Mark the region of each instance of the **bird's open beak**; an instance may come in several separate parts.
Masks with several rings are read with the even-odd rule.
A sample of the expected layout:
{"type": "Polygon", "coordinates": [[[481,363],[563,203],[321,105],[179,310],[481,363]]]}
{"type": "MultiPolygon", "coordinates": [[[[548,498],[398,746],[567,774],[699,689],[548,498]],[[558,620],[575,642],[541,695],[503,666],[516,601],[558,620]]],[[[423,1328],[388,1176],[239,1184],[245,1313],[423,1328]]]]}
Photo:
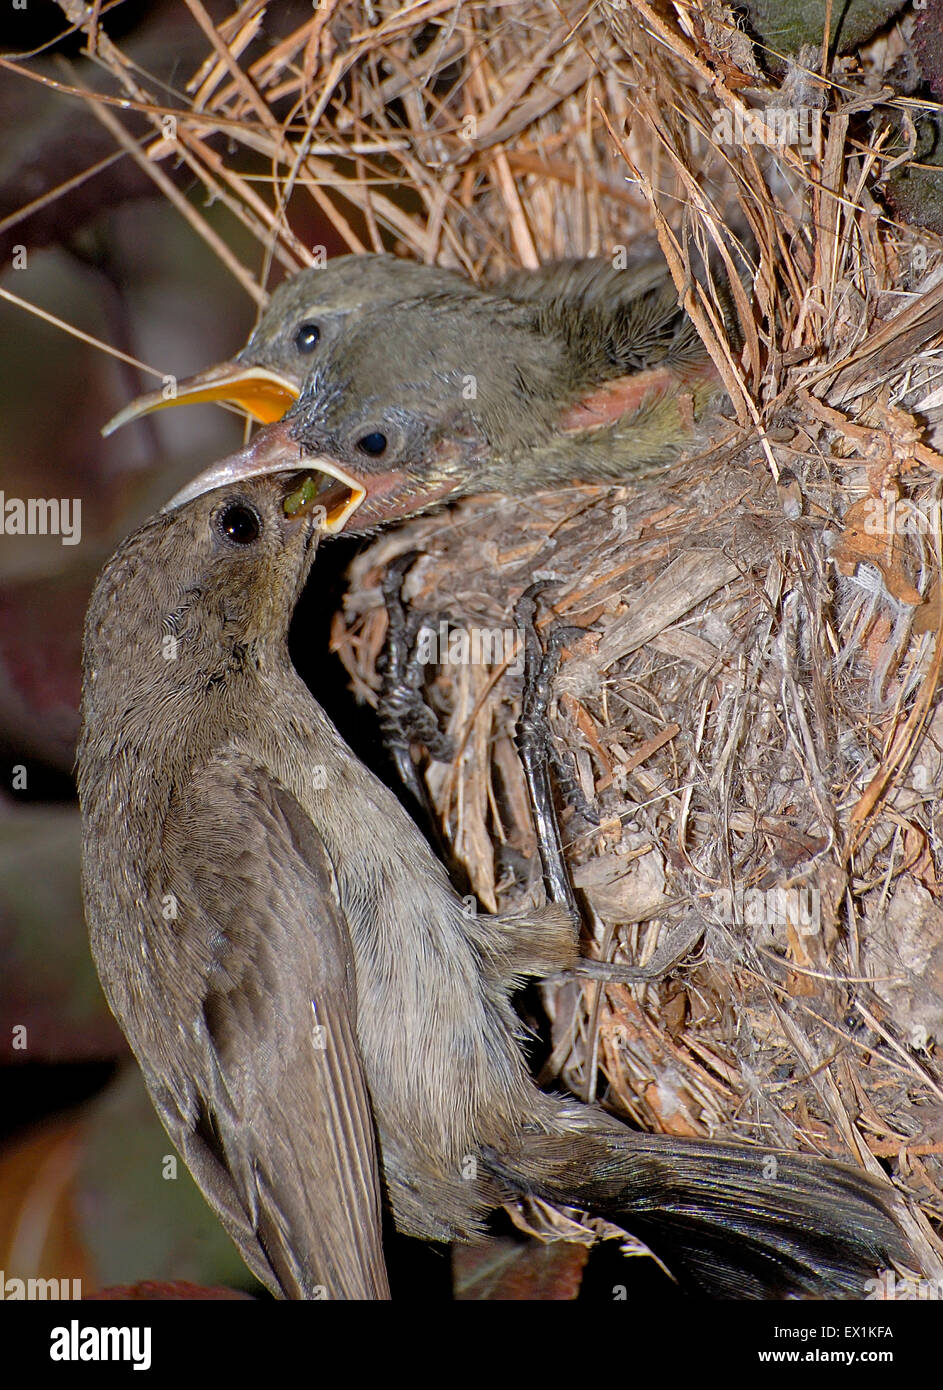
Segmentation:
{"type": "Polygon", "coordinates": [[[157,409],[188,403],[215,401],[228,401],[240,407],[256,421],[264,424],[279,420],[294,403],[299,394],[298,386],[288,378],[264,367],[249,366],[236,360],[219,364],[177,383],[172,390],[158,390],[139,396],[120,411],[101,429],[102,436],[108,436],[125,424],[157,409]]]}
{"type": "Polygon", "coordinates": [[[366,497],[365,487],[330,458],[321,454],[302,457],[298,444],[290,437],[287,426],[280,423],[259,431],[245,449],[222,460],[207,469],[173,497],[161,510],[169,512],[210,491],[263,475],[286,473],[320,475],[324,482],[297,488],[286,501],[286,514],[294,515],[320,508],[323,512],[320,529],[329,534],[338,534],[366,497]]]}

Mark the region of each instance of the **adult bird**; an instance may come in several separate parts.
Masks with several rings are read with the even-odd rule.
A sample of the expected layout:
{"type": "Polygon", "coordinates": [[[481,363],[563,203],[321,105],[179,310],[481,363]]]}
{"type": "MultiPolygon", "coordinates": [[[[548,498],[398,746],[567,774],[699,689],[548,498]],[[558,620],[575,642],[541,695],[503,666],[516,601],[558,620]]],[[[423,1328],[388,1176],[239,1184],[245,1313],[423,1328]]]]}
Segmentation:
{"type": "Polygon", "coordinates": [[[598,1215],[646,1241],[686,1287],[728,1297],[860,1296],[877,1268],[906,1255],[891,1189],[857,1170],[816,1158],[731,1143],[637,1133],[600,1108],[540,1092],[527,1072],[510,997],[523,975],[544,975],[576,964],[572,922],[557,906],[509,918],[471,914],[398,800],[353,755],[290,665],[286,639],[291,613],[314,559],[323,513],[293,477],[275,474],[204,492],[154,518],[119,547],[98,581],[87,617],[78,777],[83,824],[83,885],[92,950],[108,999],[139,1061],[157,1113],[257,1276],[283,1297],[385,1297],[387,1289],[380,1238],[381,1196],[401,1231],[432,1241],[475,1240],[497,1207],[534,1200],[598,1215]]]}

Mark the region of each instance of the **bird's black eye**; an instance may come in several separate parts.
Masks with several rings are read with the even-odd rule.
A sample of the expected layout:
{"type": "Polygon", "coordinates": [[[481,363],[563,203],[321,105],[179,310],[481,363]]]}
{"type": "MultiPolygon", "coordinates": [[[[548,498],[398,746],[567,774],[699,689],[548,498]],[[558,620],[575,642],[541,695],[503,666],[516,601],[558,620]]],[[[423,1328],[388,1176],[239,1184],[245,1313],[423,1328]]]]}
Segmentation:
{"type": "Polygon", "coordinates": [[[318,345],[320,338],[320,330],[318,324],[307,322],[300,325],[296,332],[294,339],[294,346],[302,353],[307,354],[312,352],[318,345]]]}
{"type": "Polygon", "coordinates": [[[239,545],[248,545],[253,543],[259,538],[262,528],[262,522],[257,512],[245,502],[232,502],[225,506],[218,516],[218,526],[227,539],[239,545]]]}
{"type": "Polygon", "coordinates": [[[362,452],[370,456],[376,457],[382,455],[387,447],[387,437],[381,432],[376,431],[366,434],[357,441],[357,448],[362,452]]]}

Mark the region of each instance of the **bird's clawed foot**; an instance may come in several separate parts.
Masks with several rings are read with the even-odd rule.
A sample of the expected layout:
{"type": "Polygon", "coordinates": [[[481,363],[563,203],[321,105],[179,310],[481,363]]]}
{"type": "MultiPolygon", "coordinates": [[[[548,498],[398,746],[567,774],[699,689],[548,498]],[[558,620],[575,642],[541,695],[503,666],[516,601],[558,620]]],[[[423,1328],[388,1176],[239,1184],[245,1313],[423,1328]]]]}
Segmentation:
{"type": "Polygon", "coordinates": [[[515,621],[522,634],[524,654],[521,711],[516,731],[518,749],[531,803],[539,854],[548,898],[568,908],[575,921],[582,920],[582,912],[565,860],[554,802],[550,765],[557,772],[561,761],[552,742],[547,715],[562,651],[568,639],[581,630],[558,625],[551,630],[546,648],[542,649],[535,625],[536,603],[538,594],[560,581],[543,579],[529,586],[517,601],[514,610],[515,621]]]}
{"type": "Polygon", "coordinates": [[[379,706],[379,718],[384,741],[400,777],[424,815],[431,816],[427,794],[411,753],[413,743],[421,744],[436,761],[449,761],[454,753],[451,742],[442,732],[422,693],[428,665],[424,644],[418,639],[429,618],[420,612],[407,612],[401,595],[405,575],[418,556],[418,552],[410,551],[396,558],[386,570],[381,587],[388,616],[387,642],[381,668],[382,683],[379,706]]]}

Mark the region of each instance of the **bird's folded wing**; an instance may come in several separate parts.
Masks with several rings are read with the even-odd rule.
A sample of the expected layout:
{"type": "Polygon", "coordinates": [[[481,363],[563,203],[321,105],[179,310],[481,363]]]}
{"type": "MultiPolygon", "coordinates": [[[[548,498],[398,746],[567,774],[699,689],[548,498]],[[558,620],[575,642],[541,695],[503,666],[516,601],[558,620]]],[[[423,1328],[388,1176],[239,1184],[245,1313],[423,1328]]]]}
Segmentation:
{"type": "Polygon", "coordinates": [[[383,1298],[389,1296],[381,1242],[379,1162],[372,1111],[356,1034],[356,986],[348,928],[338,903],[333,868],[316,830],[293,798],[238,752],[228,751],[198,771],[174,799],[164,830],[165,861],[171,868],[173,959],[177,987],[190,993],[187,1016],[198,1020],[192,1036],[183,1040],[184,1065],[144,1071],[159,1113],[205,1195],[238,1243],[250,1268],[275,1292],[291,1298],[383,1298]]]}

